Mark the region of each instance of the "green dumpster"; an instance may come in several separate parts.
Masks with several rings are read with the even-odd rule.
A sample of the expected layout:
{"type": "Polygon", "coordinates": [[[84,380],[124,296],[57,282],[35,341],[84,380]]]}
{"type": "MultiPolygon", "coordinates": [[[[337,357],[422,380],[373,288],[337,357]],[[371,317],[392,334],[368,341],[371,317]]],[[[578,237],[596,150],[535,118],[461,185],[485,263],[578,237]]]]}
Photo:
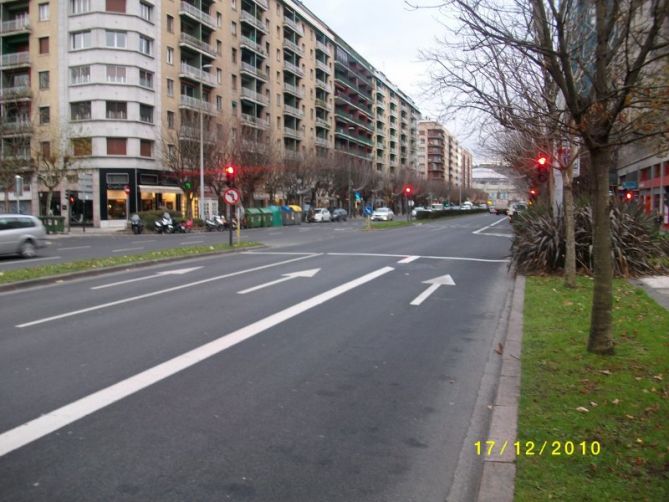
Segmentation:
{"type": "Polygon", "coordinates": [[[65,227],[64,228],[65,217],[61,216],[45,216],[39,218],[42,222],[48,234],[59,233],[64,233],[65,227]]]}
{"type": "Polygon", "coordinates": [[[273,213],[270,209],[266,208],[260,208],[259,210],[261,214],[262,220],[262,226],[265,227],[271,227],[272,225],[273,217],[273,213]]]}
{"type": "Polygon", "coordinates": [[[287,206],[293,211],[294,219],[294,223],[298,225],[302,224],[302,216],[303,218],[301,206],[295,205],[289,205],[291,206],[287,206]]]}
{"type": "Polygon", "coordinates": [[[258,228],[263,226],[262,221],[262,215],[259,209],[255,208],[245,208],[245,216],[247,228],[258,228]]]}
{"type": "Polygon", "coordinates": [[[281,208],[278,206],[270,206],[266,209],[269,209],[271,211],[272,215],[272,226],[277,227],[283,226],[283,219],[281,213],[281,208]]]}

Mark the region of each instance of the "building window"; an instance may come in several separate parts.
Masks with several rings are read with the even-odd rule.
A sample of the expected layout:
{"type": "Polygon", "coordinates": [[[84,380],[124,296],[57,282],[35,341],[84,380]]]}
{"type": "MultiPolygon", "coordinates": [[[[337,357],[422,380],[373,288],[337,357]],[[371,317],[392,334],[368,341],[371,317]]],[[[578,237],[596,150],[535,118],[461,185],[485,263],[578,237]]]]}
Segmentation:
{"type": "Polygon", "coordinates": [[[223,79],[222,75],[222,71],[221,69],[217,69],[216,71],[217,77],[217,84],[222,84],[222,79],[223,79]]]}
{"type": "Polygon", "coordinates": [[[82,120],[87,120],[91,119],[91,101],[83,101],[79,102],[71,103],[71,120],[75,121],[82,120]]]}
{"type": "Polygon", "coordinates": [[[47,158],[47,159],[51,156],[50,147],[50,142],[46,141],[45,142],[41,142],[41,153],[43,158],[47,158]]]}
{"type": "Polygon", "coordinates": [[[127,103],[119,101],[106,101],[106,119],[123,120],[127,120],[127,103]]]}
{"type": "Polygon", "coordinates": [[[44,90],[49,89],[50,82],[49,81],[49,71],[40,71],[38,74],[39,84],[39,88],[40,90],[44,90]]]}
{"type": "Polygon", "coordinates": [[[232,63],[236,63],[237,61],[237,50],[236,48],[232,48],[231,56],[232,58],[232,63]]]}
{"type": "Polygon", "coordinates": [[[232,90],[236,90],[237,88],[237,76],[232,74],[231,79],[232,90]]]}
{"type": "Polygon", "coordinates": [[[43,107],[39,107],[39,114],[40,124],[46,124],[50,123],[50,108],[47,106],[43,107]]]}
{"type": "Polygon", "coordinates": [[[167,93],[169,97],[173,97],[174,95],[174,81],[171,79],[167,79],[167,93]]]}
{"type": "Polygon", "coordinates": [[[221,55],[222,53],[222,42],[219,40],[217,40],[216,45],[216,51],[217,55],[221,55]]]}
{"type": "Polygon", "coordinates": [[[167,64],[173,65],[174,63],[174,49],[170,47],[167,47],[167,64]]]}
{"type": "Polygon", "coordinates": [[[48,54],[49,52],[49,37],[43,37],[39,38],[39,54],[48,54]]]}
{"type": "Polygon", "coordinates": [[[231,22],[231,32],[233,36],[236,36],[237,34],[237,25],[235,21],[231,22]]]}
{"type": "Polygon", "coordinates": [[[152,53],[152,41],[150,38],[143,36],[140,35],[139,40],[139,51],[144,54],[150,56],[152,53]]]}
{"type": "Polygon", "coordinates": [[[217,22],[217,27],[220,28],[222,27],[223,20],[222,15],[220,12],[217,12],[216,16],[217,22]]]}
{"type": "Polygon", "coordinates": [[[70,84],[77,84],[88,83],[90,80],[90,68],[89,64],[84,66],[78,66],[70,68],[70,84]]]}
{"type": "Polygon", "coordinates": [[[91,8],[91,0],[70,0],[70,14],[80,14],[90,12],[91,8]]]}
{"type": "Polygon", "coordinates": [[[231,6],[233,10],[236,10],[236,0],[231,0],[231,6]]]}
{"type": "Polygon", "coordinates": [[[140,86],[148,88],[153,89],[153,73],[145,70],[144,70],[139,69],[139,80],[140,86]]]}
{"type": "Polygon", "coordinates": [[[216,105],[217,111],[222,111],[223,106],[222,103],[222,97],[220,96],[216,96],[216,105]]]}
{"type": "Polygon", "coordinates": [[[140,2],[140,17],[147,21],[151,22],[152,20],[153,10],[153,6],[143,2],[140,2]]]}
{"type": "Polygon", "coordinates": [[[167,147],[168,159],[174,159],[175,157],[176,152],[175,145],[171,144],[168,144],[167,147]]]}
{"type": "Polygon", "coordinates": [[[145,157],[152,157],[152,150],[153,142],[149,140],[140,140],[140,156],[145,157]]]}
{"type": "Polygon", "coordinates": [[[127,138],[107,138],[107,155],[120,155],[122,156],[127,155],[127,138]]]}
{"type": "Polygon", "coordinates": [[[106,46],[112,48],[125,48],[126,46],[127,33],[122,31],[116,31],[106,30],[106,46]]]}
{"type": "Polygon", "coordinates": [[[42,3],[38,5],[39,9],[39,21],[48,21],[49,19],[49,4],[47,3],[42,3]]]}
{"type": "Polygon", "coordinates": [[[174,112],[169,111],[167,112],[167,116],[168,128],[170,129],[174,129],[175,121],[175,116],[174,112]]]}
{"type": "Polygon", "coordinates": [[[140,121],[148,123],[153,123],[153,121],[154,107],[149,105],[141,104],[140,105],[140,121]]]}
{"type": "Polygon", "coordinates": [[[126,0],[106,0],[106,12],[113,12],[126,13],[126,0]]]}
{"type": "Polygon", "coordinates": [[[88,137],[84,137],[82,138],[76,138],[72,139],[72,150],[75,156],[88,156],[92,155],[92,138],[88,137]]]}
{"type": "Polygon", "coordinates": [[[70,33],[70,46],[71,50],[78,50],[92,47],[91,46],[91,31],[81,31],[83,32],[70,33]]]}
{"type": "Polygon", "coordinates": [[[114,83],[126,83],[126,66],[111,65],[107,65],[106,68],[107,82],[114,83]]]}
{"type": "Polygon", "coordinates": [[[167,27],[167,31],[170,33],[174,33],[174,17],[170,15],[167,15],[167,21],[166,25],[167,27]]]}

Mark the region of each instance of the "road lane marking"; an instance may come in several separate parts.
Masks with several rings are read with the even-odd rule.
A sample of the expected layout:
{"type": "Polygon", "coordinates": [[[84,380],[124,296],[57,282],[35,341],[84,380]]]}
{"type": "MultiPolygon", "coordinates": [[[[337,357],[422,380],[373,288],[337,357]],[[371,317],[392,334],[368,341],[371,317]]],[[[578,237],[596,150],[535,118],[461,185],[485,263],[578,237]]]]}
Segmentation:
{"type": "Polygon", "coordinates": [[[93,246],[87,245],[85,246],[80,246],[68,247],[64,247],[56,248],[59,250],[71,250],[88,249],[92,247],[93,246]]]}
{"type": "Polygon", "coordinates": [[[199,240],[195,241],[186,241],[180,242],[180,245],[187,245],[204,243],[206,241],[202,240],[199,240]]]}
{"type": "Polygon", "coordinates": [[[155,242],[158,240],[156,239],[148,239],[150,240],[145,240],[131,241],[132,244],[142,244],[146,243],[155,242]]]}
{"type": "Polygon", "coordinates": [[[407,264],[417,260],[421,257],[419,256],[407,256],[407,257],[397,262],[399,264],[407,264]]]}
{"type": "Polygon", "coordinates": [[[422,282],[424,284],[430,284],[430,287],[428,288],[411,302],[410,301],[410,305],[419,306],[441,286],[444,285],[450,285],[454,287],[455,283],[450,275],[446,274],[446,275],[438,277],[422,282]]]}
{"type": "Polygon", "coordinates": [[[278,312],[171,359],[39,417],[33,420],[0,434],[0,457],[7,454],[135,393],[174,375],[231,347],[297,316],[353,289],[365,284],[394,270],[392,267],[385,267],[343,284],[278,312]]]}
{"type": "Polygon", "coordinates": [[[145,248],[143,247],[137,247],[135,248],[125,248],[112,250],[113,253],[117,253],[129,251],[143,250],[145,248]]]}
{"type": "Polygon", "coordinates": [[[305,256],[244,270],[205,279],[198,281],[177,286],[115,301],[90,307],[24,323],[14,326],[18,328],[24,328],[86,313],[128,303],[134,301],[169,293],[223,279],[265,269],[290,263],[314,257],[321,254],[313,254],[305,256]]]}
{"type": "Polygon", "coordinates": [[[318,268],[293,273],[283,274],[282,278],[272,281],[247,289],[238,292],[237,294],[243,295],[268,287],[294,279],[299,277],[304,278],[312,278],[322,269],[318,268]]]}
{"type": "MultiPolygon", "coordinates": [[[[416,257],[419,259],[451,260],[456,261],[467,261],[487,263],[508,263],[510,259],[486,259],[463,257],[435,256],[423,256],[421,255],[416,257]]],[[[370,257],[399,258],[407,258],[407,254],[386,254],[364,253],[352,253],[330,252],[326,255],[337,256],[347,256],[370,257]]]]}
{"type": "MultiPolygon", "coordinates": [[[[473,234],[477,234],[477,235],[486,230],[502,222],[507,220],[507,218],[503,218],[491,224],[472,232],[473,234]]],[[[493,235],[491,234],[484,234],[487,235],[493,235]]]]}
{"type": "Polygon", "coordinates": [[[152,275],[136,278],[126,280],[92,287],[89,289],[96,290],[103,289],[116,286],[145,280],[164,276],[169,275],[183,275],[199,269],[203,267],[194,267],[192,268],[181,269],[166,271],[162,271],[152,275]]]}
{"type": "Polygon", "coordinates": [[[264,252],[252,251],[246,251],[239,254],[250,255],[279,255],[296,256],[312,255],[315,253],[305,252],[274,252],[268,251],[264,252]]]}
{"type": "Polygon", "coordinates": [[[53,260],[63,258],[60,256],[54,256],[52,257],[33,258],[26,260],[27,259],[22,259],[7,261],[0,262],[0,266],[5,265],[7,265],[17,263],[29,264],[33,262],[40,261],[53,260]]]}

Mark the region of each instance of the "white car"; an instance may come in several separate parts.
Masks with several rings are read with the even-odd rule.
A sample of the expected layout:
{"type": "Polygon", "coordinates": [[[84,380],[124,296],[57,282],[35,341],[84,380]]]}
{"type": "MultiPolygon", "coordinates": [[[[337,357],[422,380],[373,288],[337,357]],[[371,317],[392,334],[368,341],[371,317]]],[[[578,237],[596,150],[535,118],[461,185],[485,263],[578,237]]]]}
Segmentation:
{"type": "Polygon", "coordinates": [[[318,222],[327,222],[331,221],[331,214],[327,208],[316,208],[313,212],[313,220],[311,221],[318,222]]]}
{"type": "Polygon", "coordinates": [[[25,258],[31,258],[35,256],[38,248],[45,247],[48,243],[46,236],[46,230],[41,221],[34,216],[14,214],[0,214],[0,255],[11,254],[17,254],[25,258]]]}
{"type": "Polygon", "coordinates": [[[392,221],[394,217],[394,214],[392,210],[386,207],[375,209],[371,217],[371,221],[392,221]]]}

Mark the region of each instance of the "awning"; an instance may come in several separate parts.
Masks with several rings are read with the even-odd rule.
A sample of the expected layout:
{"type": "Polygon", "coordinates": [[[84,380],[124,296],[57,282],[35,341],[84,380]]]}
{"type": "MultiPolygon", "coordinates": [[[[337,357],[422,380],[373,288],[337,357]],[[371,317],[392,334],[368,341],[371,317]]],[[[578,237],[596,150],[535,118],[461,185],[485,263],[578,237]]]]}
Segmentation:
{"type": "Polygon", "coordinates": [[[141,183],[138,187],[140,192],[161,193],[168,193],[183,194],[183,190],[179,187],[175,186],[141,185],[141,183]]]}

